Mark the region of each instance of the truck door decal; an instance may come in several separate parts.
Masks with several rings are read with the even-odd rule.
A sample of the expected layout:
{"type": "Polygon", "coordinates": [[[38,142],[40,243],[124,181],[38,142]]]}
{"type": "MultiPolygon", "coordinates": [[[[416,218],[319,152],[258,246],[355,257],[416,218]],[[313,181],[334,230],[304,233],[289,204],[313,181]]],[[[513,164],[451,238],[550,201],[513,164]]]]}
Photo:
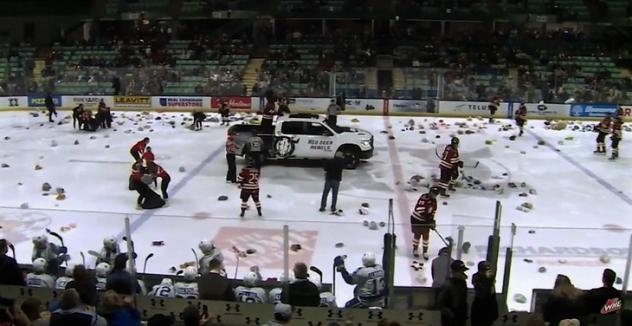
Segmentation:
{"type": "Polygon", "coordinates": [[[297,141],[293,141],[291,138],[287,137],[280,137],[276,139],[274,146],[276,154],[281,158],[288,158],[294,153],[295,149],[295,143],[298,143],[298,139],[297,141]]]}

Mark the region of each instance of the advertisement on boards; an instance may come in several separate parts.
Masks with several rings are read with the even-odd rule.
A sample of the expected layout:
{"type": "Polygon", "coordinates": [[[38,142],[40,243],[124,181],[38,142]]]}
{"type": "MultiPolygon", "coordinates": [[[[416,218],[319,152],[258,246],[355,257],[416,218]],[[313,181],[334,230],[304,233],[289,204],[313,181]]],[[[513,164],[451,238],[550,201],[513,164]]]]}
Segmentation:
{"type": "MultiPolygon", "coordinates": [[[[470,115],[474,116],[479,115],[488,115],[489,113],[488,106],[490,102],[474,101],[440,101],[438,113],[442,114],[461,115],[470,115]]],[[[494,114],[498,117],[507,117],[508,112],[509,108],[509,103],[504,102],[500,104],[498,111],[494,114]]]]}
{"type": "Polygon", "coordinates": [[[331,98],[288,98],[288,105],[291,111],[293,110],[302,111],[312,111],[315,113],[324,113],[330,103],[331,98]]]}
{"type": "Polygon", "coordinates": [[[570,110],[570,115],[573,117],[604,117],[608,115],[615,115],[618,110],[618,105],[614,104],[572,104],[570,110]]]}
{"type": "Polygon", "coordinates": [[[432,105],[428,106],[428,101],[424,100],[394,100],[390,99],[389,102],[389,113],[436,113],[436,106],[432,105]]]}
{"type": "MultiPolygon", "coordinates": [[[[28,96],[28,106],[31,107],[45,107],[45,101],[46,95],[35,95],[33,96],[28,96]]],[[[52,95],[52,99],[55,106],[58,107],[62,106],[62,97],[58,95],[52,95]]]]}
{"type": "Polygon", "coordinates": [[[212,97],[210,103],[211,101],[211,109],[219,109],[220,100],[224,100],[229,102],[230,108],[237,111],[242,110],[250,110],[253,108],[252,101],[252,97],[242,96],[225,96],[221,97],[212,97]]]}
{"type": "MultiPolygon", "coordinates": [[[[538,103],[526,103],[525,105],[527,108],[527,117],[566,117],[570,116],[570,104],[560,104],[538,103]]],[[[515,112],[519,107],[521,103],[512,103],[510,114],[512,118],[515,112]]]]}
{"type": "Polygon", "coordinates": [[[200,109],[209,107],[210,99],[207,97],[197,97],[175,96],[165,96],[163,97],[152,97],[152,106],[156,108],[175,109],[200,109]]]}
{"type": "Polygon", "coordinates": [[[83,104],[84,108],[91,108],[89,109],[97,108],[101,100],[103,100],[106,106],[110,107],[114,107],[114,101],[112,96],[62,96],[62,102],[64,107],[75,107],[79,105],[79,104],[83,104]]]}
{"type": "Polygon", "coordinates": [[[151,97],[143,96],[114,96],[114,108],[150,108],[152,103],[151,102],[151,97]]]}
{"type": "Polygon", "coordinates": [[[631,117],[632,115],[632,106],[629,106],[623,105],[621,106],[620,106],[622,113],[622,117],[627,118],[631,117]]]}
{"type": "Polygon", "coordinates": [[[24,96],[12,96],[10,97],[0,97],[0,108],[5,109],[19,108],[23,108],[28,107],[28,97],[24,96]]]}
{"type": "MultiPolygon", "coordinates": [[[[368,113],[372,114],[381,115],[383,111],[384,100],[380,99],[346,99],[345,104],[344,112],[350,113],[357,112],[368,113]]],[[[327,107],[329,104],[327,102],[327,107]]]]}

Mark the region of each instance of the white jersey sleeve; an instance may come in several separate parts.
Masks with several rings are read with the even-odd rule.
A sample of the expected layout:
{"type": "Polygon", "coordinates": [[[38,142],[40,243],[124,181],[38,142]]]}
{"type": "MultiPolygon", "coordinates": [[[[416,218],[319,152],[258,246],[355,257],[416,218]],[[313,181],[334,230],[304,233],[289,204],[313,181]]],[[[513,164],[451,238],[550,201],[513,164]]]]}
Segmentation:
{"type": "Polygon", "coordinates": [[[169,284],[158,284],[160,285],[155,285],[149,293],[150,296],[162,297],[167,298],[173,298],[175,297],[175,293],[174,286],[169,284]]]}
{"type": "Polygon", "coordinates": [[[105,291],[106,287],[107,279],[105,278],[97,277],[97,281],[96,285],[97,291],[105,291]]]}
{"type": "Polygon", "coordinates": [[[188,282],[176,282],[174,286],[175,291],[175,295],[177,298],[196,299],[199,297],[198,284],[194,282],[186,283],[188,282]]]}
{"type": "Polygon", "coordinates": [[[67,284],[71,281],[73,281],[73,278],[65,276],[60,276],[55,282],[55,289],[59,290],[63,290],[65,289],[67,284]]]}
{"type": "Polygon", "coordinates": [[[208,267],[211,260],[215,259],[221,262],[223,262],[223,256],[220,250],[216,248],[210,253],[201,257],[199,261],[199,269],[198,273],[202,275],[208,273],[209,271],[208,267]]]}
{"type": "Polygon", "coordinates": [[[239,286],[234,290],[237,301],[247,303],[267,303],[267,296],[266,292],[263,288],[257,287],[251,287],[253,288],[243,286],[239,286]]]}
{"type": "Polygon", "coordinates": [[[55,281],[53,277],[47,274],[42,274],[28,273],[26,279],[26,285],[30,287],[51,288],[51,289],[55,288],[55,281]]]}
{"type": "Polygon", "coordinates": [[[385,277],[383,269],[379,264],[371,267],[362,267],[357,269],[352,275],[353,280],[356,285],[354,292],[355,296],[361,300],[374,300],[383,296],[385,287],[385,277]]]}
{"type": "Polygon", "coordinates": [[[282,292],[282,288],[272,288],[274,289],[270,290],[268,297],[269,297],[269,303],[274,304],[280,303],[281,301],[282,292]]]}

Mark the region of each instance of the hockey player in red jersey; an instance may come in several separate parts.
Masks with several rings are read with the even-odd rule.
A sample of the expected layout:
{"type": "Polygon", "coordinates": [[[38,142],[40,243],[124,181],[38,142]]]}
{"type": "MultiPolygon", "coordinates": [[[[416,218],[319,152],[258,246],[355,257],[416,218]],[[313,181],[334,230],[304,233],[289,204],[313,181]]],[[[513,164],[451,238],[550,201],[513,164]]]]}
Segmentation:
{"type": "Polygon", "coordinates": [[[609,160],[615,160],[618,158],[619,154],[618,147],[619,143],[622,138],[622,128],[623,122],[622,117],[618,116],[613,119],[612,126],[611,146],[612,150],[612,155],[609,160]]]}
{"type": "Polygon", "coordinates": [[[147,136],[144,139],[138,142],[134,145],[132,146],[130,150],[130,154],[134,157],[135,162],[137,162],[141,161],[141,158],[145,151],[146,146],[149,144],[150,140],[147,136]]]}
{"type": "Polygon", "coordinates": [[[525,104],[521,103],[519,107],[515,112],[515,115],[514,113],[516,123],[519,129],[519,135],[517,136],[522,136],[523,132],[524,126],[527,120],[526,118],[527,114],[527,108],[525,104]]]}
{"type": "Polygon", "coordinates": [[[440,170],[441,171],[438,186],[441,190],[440,194],[445,197],[451,196],[445,192],[449,189],[453,191],[455,190],[454,185],[453,185],[459,174],[458,169],[464,165],[459,158],[458,146],[460,142],[459,138],[453,137],[450,145],[447,145],[441,157],[440,170]]]}
{"type": "Polygon", "coordinates": [[[612,126],[612,120],[610,116],[606,116],[608,117],[603,118],[600,122],[595,128],[598,133],[597,140],[596,138],[597,145],[597,149],[593,153],[606,153],[605,141],[605,137],[609,134],[612,126]]]}
{"type": "Polygon", "coordinates": [[[435,228],[435,215],[437,208],[437,203],[436,198],[440,191],[440,187],[431,187],[428,193],[421,195],[417,202],[414,210],[411,215],[411,228],[413,235],[413,256],[417,258],[419,256],[418,249],[420,240],[422,237],[422,254],[424,259],[428,261],[429,231],[435,228]]]}
{"type": "Polygon", "coordinates": [[[155,161],[155,156],[150,146],[147,146],[143,154],[142,155],[142,159],[144,163],[145,166],[148,166],[155,161]]]}
{"type": "Polygon", "coordinates": [[[245,168],[242,169],[238,176],[237,180],[240,185],[241,189],[240,197],[242,201],[241,206],[241,212],[240,217],[244,217],[245,212],[247,208],[247,202],[250,197],[252,197],[257,209],[259,216],[262,216],[261,208],[261,204],[259,200],[259,181],[260,173],[258,169],[252,166],[252,164],[248,164],[245,168]]]}
{"type": "Polygon", "coordinates": [[[168,194],[167,192],[168,186],[171,180],[170,175],[159,165],[152,161],[153,162],[149,163],[149,167],[148,168],[155,180],[158,178],[161,178],[161,188],[162,196],[164,200],[168,199],[168,194]]]}

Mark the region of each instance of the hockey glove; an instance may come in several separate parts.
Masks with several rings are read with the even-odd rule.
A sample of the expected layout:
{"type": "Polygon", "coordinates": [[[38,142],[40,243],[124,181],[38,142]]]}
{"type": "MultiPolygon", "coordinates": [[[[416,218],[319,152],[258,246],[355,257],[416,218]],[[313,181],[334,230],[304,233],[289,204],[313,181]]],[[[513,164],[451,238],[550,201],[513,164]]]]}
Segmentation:
{"type": "Polygon", "coordinates": [[[66,254],[67,252],[67,247],[63,246],[62,246],[58,248],[58,253],[61,254],[66,254]]]}
{"type": "Polygon", "coordinates": [[[435,230],[436,228],[436,222],[431,222],[429,226],[429,227],[431,230],[435,230]]]}

